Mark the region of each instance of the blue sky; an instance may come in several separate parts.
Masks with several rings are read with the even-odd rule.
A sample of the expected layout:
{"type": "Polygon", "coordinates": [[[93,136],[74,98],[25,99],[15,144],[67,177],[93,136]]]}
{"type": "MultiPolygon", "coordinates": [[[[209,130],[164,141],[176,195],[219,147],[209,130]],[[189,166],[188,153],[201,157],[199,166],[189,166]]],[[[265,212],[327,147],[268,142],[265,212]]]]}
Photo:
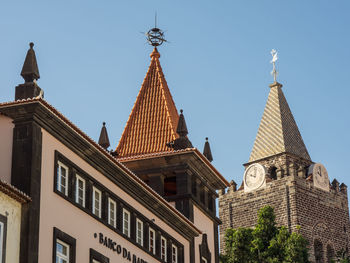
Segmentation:
{"type": "Polygon", "coordinates": [[[30,1],[2,0],[0,4],[0,101],[13,101],[15,86],[23,82],[20,73],[29,42],[34,41],[41,77],[38,84],[45,92],[45,99],[59,110],[93,139],[98,140],[102,121],[106,121],[112,147],[116,147],[150,62],[149,54],[152,50],[141,33],[153,27],[155,11],[158,15],[158,26],[166,31],[166,37],[170,42],[159,48],[163,70],[178,109],[183,108],[192,143],[202,151],[205,137],[209,136],[216,168],[228,179],[241,183],[244,171],[242,164],[248,161],[269,91],[268,85],[272,82],[270,58],[270,49],[275,48],[279,53],[277,68],[279,72],[278,81],[284,85],[283,90],[313,161],[323,163],[328,171],[330,179],[336,178],[350,186],[350,173],[348,168],[350,143],[349,135],[350,125],[349,110],[350,88],[349,82],[350,66],[350,2],[346,0],[328,1],[323,0],[297,1],[252,0],[238,1],[140,1],[92,0],[30,1]]]}

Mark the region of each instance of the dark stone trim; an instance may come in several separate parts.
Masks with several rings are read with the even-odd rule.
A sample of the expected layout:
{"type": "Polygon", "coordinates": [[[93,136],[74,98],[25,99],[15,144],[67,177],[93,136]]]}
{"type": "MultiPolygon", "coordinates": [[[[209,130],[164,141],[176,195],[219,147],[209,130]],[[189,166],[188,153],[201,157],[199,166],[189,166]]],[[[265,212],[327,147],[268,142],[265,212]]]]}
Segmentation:
{"type": "Polygon", "coordinates": [[[215,259],[215,263],[219,263],[219,245],[218,228],[218,224],[214,223],[214,246],[215,252],[214,250],[215,259]]]}
{"type": "Polygon", "coordinates": [[[3,232],[3,238],[2,242],[3,240],[2,249],[2,262],[5,262],[6,250],[7,233],[7,217],[1,214],[0,215],[0,222],[3,223],[4,227],[3,232]]]}
{"type": "Polygon", "coordinates": [[[202,242],[199,246],[199,248],[200,262],[202,263],[202,258],[205,258],[207,261],[207,263],[211,263],[211,253],[208,246],[207,239],[207,234],[203,234],[202,237],[202,242]]]}
{"type": "Polygon", "coordinates": [[[195,242],[194,237],[190,242],[190,263],[194,263],[195,261],[195,242]]]}
{"type": "Polygon", "coordinates": [[[36,101],[21,104],[5,106],[0,107],[0,113],[15,119],[15,123],[19,121],[33,120],[37,123],[68,148],[89,164],[130,195],[141,204],[169,225],[176,231],[188,240],[198,235],[196,231],[184,221],[180,220],[170,212],[164,203],[160,205],[160,201],[144,187],[139,183],[132,179],[130,175],[126,175],[126,172],[98,149],[92,145],[89,141],[79,134],[60,117],[54,111],[54,109],[50,110],[45,104],[47,102],[36,101]]]}
{"type": "MultiPolygon", "coordinates": [[[[139,218],[143,222],[144,228],[147,224],[148,228],[144,231],[148,233],[149,226],[156,232],[156,243],[157,245],[158,232],[160,240],[160,235],[167,239],[167,243],[171,242],[179,248],[184,248],[183,244],[182,244],[158,227],[155,222],[143,216],[143,214],[132,207],[126,202],[119,197],[80,168],[67,158],[57,151],[55,151],[54,180],[53,191],[58,195],[75,206],[88,214],[110,229],[150,255],[160,261],[160,249],[155,255],[148,250],[148,246],[145,246],[146,242],[142,246],[136,242],[136,235],[135,231],[136,225],[136,218],[139,218]],[[114,200],[117,205],[117,229],[108,224],[108,220],[105,220],[102,216],[101,218],[93,214],[91,202],[89,206],[84,207],[75,202],[75,187],[73,194],[67,196],[56,189],[57,167],[58,160],[59,161],[68,167],[70,171],[73,170],[88,183],[90,184],[90,190],[94,186],[102,192],[102,196],[106,195],[114,200]],[[123,208],[130,212],[130,237],[123,234],[122,223],[122,212],[123,208]]],[[[92,191],[90,191],[90,201],[92,197],[92,191]]],[[[74,174],[69,178],[75,178],[74,174]]],[[[107,207],[102,205],[101,208],[107,207]]]]}
{"type": "Polygon", "coordinates": [[[23,205],[22,208],[21,228],[20,251],[20,263],[34,263],[38,262],[39,236],[40,212],[41,177],[42,147],[42,135],[41,128],[33,117],[32,115],[31,118],[14,120],[13,139],[12,161],[11,180],[11,184],[31,197],[32,202],[23,205]]]}
{"type": "Polygon", "coordinates": [[[91,248],[90,249],[90,257],[89,262],[92,263],[94,258],[96,260],[97,260],[102,263],[108,263],[110,262],[108,257],[105,256],[95,250],[91,248]]]}
{"type": "Polygon", "coordinates": [[[70,252],[69,254],[71,263],[75,263],[76,261],[76,239],[67,234],[63,232],[59,229],[55,227],[54,226],[53,233],[53,261],[51,262],[55,263],[56,261],[56,245],[57,239],[58,239],[66,243],[70,246],[70,252]]]}

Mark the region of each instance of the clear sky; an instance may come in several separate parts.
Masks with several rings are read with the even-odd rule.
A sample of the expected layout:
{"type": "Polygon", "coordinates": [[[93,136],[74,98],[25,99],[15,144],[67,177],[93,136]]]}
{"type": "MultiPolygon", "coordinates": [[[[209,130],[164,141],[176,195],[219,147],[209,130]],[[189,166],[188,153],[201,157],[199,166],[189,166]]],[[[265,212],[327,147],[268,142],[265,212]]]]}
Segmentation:
{"type": "Polygon", "coordinates": [[[189,137],[194,145],[202,151],[205,137],[209,137],[214,159],[213,163],[226,178],[241,183],[244,171],[242,164],[248,161],[269,91],[268,85],[272,82],[270,50],[275,47],[279,53],[277,68],[279,72],[278,81],[284,85],[283,90],[313,161],[323,163],[328,170],[330,179],[336,178],[350,186],[349,152],[350,148],[350,87],[349,83],[350,69],[350,0],[336,0],[282,1],[278,0],[206,1],[182,1],[150,0],[144,1],[90,0],[30,1],[2,0],[0,6],[0,102],[13,100],[16,85],[22,83],[20,72],[30,40],[34,42],[41,78],[38,83],[45,93],[45,99],[60,111],[93,139],[98,140],[102,122],[106,121],[112,147],[116,148],[150,62],[149,54],[152,50],[141,33],[147,31],[154,26],[154,13],[158,13],[158,26],[166,32],[166,38],[171,42],[159,47],[161,64],[178,110],[183,108],[189,131],[189,137]]]}

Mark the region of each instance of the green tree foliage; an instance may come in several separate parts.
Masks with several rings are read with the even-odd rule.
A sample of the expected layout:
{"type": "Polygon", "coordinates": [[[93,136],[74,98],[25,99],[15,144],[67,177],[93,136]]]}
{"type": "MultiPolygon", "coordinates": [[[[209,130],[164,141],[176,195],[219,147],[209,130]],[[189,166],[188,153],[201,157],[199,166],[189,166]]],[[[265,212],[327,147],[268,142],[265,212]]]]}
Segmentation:
{"type": "Polygon", "coordinates": [[[225,237],[226,247],[225,255],[221,255],[220,260],[221,263],[302,263],[308,263],[308,257],[307,240],[298,232],[290,233],[286,227],[276,227],[275,215],[272,207],[267,206],[259,210],[258,215],[258,222],[254,229],[249,228],[227,229],[225,237]]]}

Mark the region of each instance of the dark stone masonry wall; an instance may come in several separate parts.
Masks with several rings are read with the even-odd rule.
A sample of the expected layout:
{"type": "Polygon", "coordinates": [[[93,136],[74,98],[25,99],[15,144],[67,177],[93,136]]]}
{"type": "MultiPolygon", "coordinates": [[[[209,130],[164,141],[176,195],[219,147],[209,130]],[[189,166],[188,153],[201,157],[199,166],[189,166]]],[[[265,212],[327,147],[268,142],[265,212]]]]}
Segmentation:
{"type": "Polygon", "coordinates": [[[301,234],[309,240],[310,258],[311,262],[316,262],[315,256],[314,243],[317,248],[316,254],[317,262],[328,262],[329,255],[341,249],[346,249],[349,244],[349,235],[350,229],[347,193],[346,187],[338,188],[332,187],[329,192],[318,189],[313,186],[313,182],[305,179],[296,175],[292,175],[268,182],[264,188],[247,193],[242,190],[235,191],[234,184],[229,188],[227,192],[221,191],[219,198],[219,214],[222,224],[220,227],[220,252],[224,253],[224,237],[226,228],[253,227],[257,221],[257,213],[259,209],[267,205],[271,205],[275,208],[276,220],[279,226],[284,225],[288,227],[291,231],[296,231],[297,226],[301,225],[301,234]]]}

